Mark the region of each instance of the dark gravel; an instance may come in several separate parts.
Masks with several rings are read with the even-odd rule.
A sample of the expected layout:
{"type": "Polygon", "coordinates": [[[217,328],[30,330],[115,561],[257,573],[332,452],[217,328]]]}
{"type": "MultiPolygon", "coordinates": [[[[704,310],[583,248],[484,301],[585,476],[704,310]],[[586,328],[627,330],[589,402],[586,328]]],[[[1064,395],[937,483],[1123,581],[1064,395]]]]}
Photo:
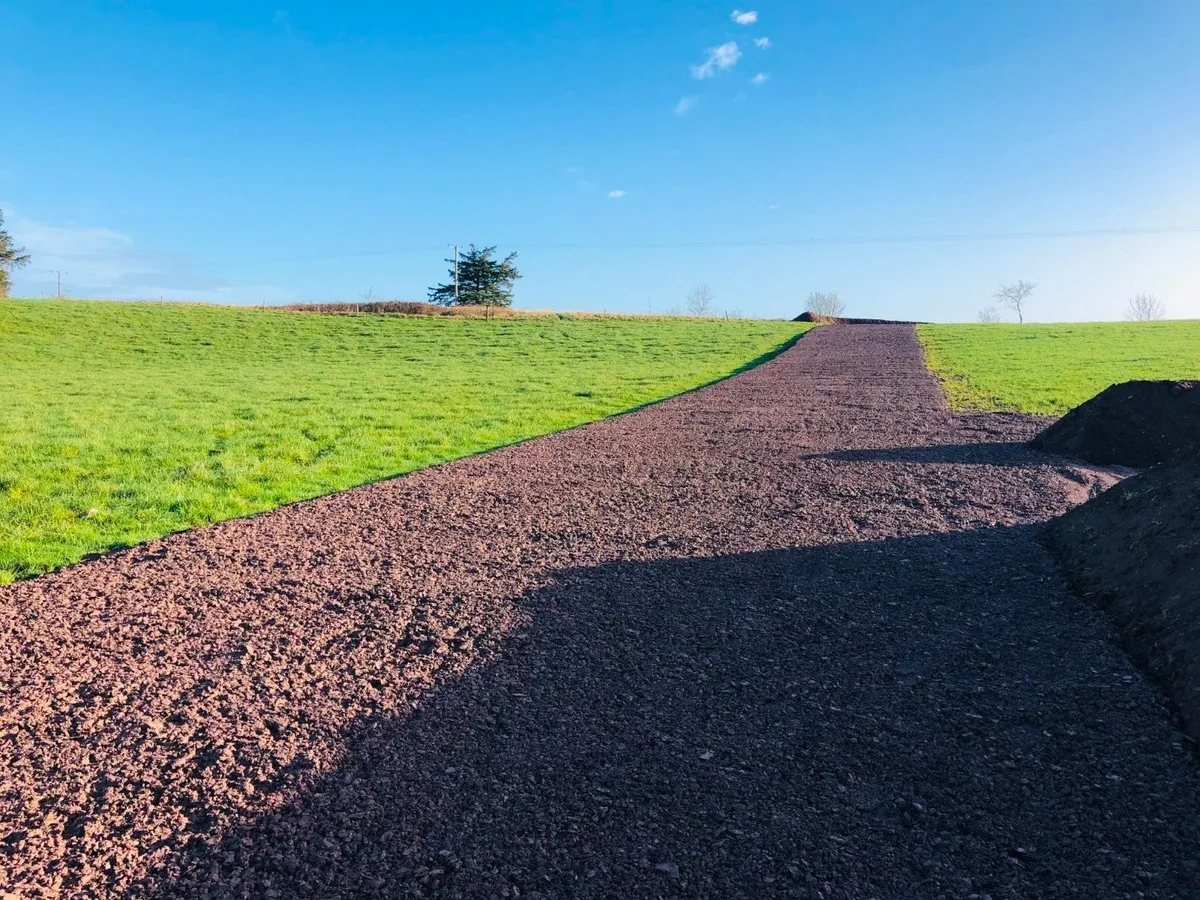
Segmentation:
{"type": "Polygon", "coordinates": [[[990,897],[1200,897],[1200,769],[1158,694],[1117,648],[1104,616],[1070,595],[1037,527],[1108,478],[1023,446],[1042,423],[1017,416],[949,415],[909,327],[821,327],[771,363],[716,386],[622,418],[246,520],[218,525],[0,590],[0,887],[23,897],[990,897]]]}

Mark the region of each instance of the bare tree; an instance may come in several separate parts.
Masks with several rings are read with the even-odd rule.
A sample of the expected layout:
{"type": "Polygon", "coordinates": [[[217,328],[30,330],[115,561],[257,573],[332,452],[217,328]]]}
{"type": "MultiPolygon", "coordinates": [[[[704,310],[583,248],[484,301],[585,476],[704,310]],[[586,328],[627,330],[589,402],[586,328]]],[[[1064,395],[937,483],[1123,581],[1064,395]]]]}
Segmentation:
{"type": "Polygon", "coordinates": [[[809,294],[806,303],[806,311],[814,315],[831,318],[843,318],[846,309],[845,304],[840,298],[838,292],[820,292],[814,291],[809,294]]]}
{"type": "Polygon", "coordinates": [[[702,284],[692,289],[688,294],[686,300],[686,306],[689,314],[698,317],[708,316],[712,314],[715,293],[706,285],[702,284]]]}
{"type": "Polygon", "coordinates": [[[1036,288],[1036,284],[1022,280],[1013,284],[1002,286],[991,296],[1001,304],[1013,310],[1018,316],[1019,323],[1023,323],[1023,314],[1026,302],[1036,288]]]}
{"type": "Polygon", "coordinates": [[[734,308],[725,311],[724,315],[726,319],[742,319],[744,316],[743,312],[741,308],[734,308]]]}
{"type": "Polygon", "coordinates": [[[1126,318],[1133,321],[1153,321],[1165,318],[1166,312],[1164,305],[1152,294],[1147,292],[1142,292],[1129,299],[1126,318]]]}
{"type": "Polygon", "coordinates": [[[978,313],[977,320],[980,323],[990,324],[1002,322],[1002,318],[998,310],[993,306],[987,306],[978,313]]]}
{"type": "Polygon", "coordinates": [[[355,304],[356,308],[356,312],[361,313],[364,305],[369,306],[379,302],[381,298],[376,293],[373,288],[367,288],[362,295],[361,302],[355,304]]]}

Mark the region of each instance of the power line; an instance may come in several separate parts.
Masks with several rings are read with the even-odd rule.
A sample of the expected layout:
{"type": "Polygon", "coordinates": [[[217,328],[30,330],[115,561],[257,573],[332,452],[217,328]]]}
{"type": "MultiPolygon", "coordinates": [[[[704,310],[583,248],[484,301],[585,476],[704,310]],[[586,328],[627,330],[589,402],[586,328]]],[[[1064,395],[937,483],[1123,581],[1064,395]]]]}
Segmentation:
{"type": "MultiPolygon", "coordinates": [[[[1141,236],[1183,235],[1200,233],[1200,225],[1134,227],[1080,230],[1062,230],[862,236],[814,236],[786,239],[655,242],[578,242],[532,243],[517,241],[497,242],[527,250],[639,250],[763,248],[832,245],[872,245],[938,243],[969,243],[976,242],[1141,236]]],[[[257,263],[305,262],[390,256],[445,251],[446,244],[342,251],[331,253],[256,259],[257,263]]],[[[91,255],[58,254],[57,259],[91,259],[91,255]]]]}
{"type": "MultiPolygon", "coordinates": [[[[1074,230],[1018,231],[981,233],[856,236],[815,236],[787,239],[656,242],[570,242],[548,243],[504,242],[527,250],[623,250],[642,249],[653,250],[676,249],[762,248],[819,245],[871,245],[937,243],[963,243],[1001,241],[1195,234],[1200,232],[1200,225],[1141,227],[1074,230]]],[[[411,246],[313,255],[292,258],[285,261],[320,260],[399,255],[443,250],[444,246],[411,246]]]]}
{"type": "Polygon", "coordinates": [[[1200,233],[1200,225],[1190,226],[1169,226],[1149,228],[1116,228],[1110,229],[948,234],[809,237],[790,239],[704,241],[647,243],[566,243],[535,245],[521,245],[531,249],[660,249],[746,248],[815,245],[897,244],[1044,239],[1180,234],[1200,233]]]}
{"type": "Polygon", "coordinates": [[[445,250],[446,245],[398,247],[385,249],[340,252],[328,254],[311,254],[261,260],[267,262],[298,262],[348,258],[395,255],[441,251],[445,250]]]}

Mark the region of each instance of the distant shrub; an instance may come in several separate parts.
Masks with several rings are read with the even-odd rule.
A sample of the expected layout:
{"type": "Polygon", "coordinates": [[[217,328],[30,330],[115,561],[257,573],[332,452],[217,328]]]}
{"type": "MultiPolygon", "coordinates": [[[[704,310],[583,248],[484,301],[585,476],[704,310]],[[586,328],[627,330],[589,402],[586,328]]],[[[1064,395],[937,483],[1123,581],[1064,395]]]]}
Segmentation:
{"type": "Polygon", "coordinates": [[[716,294],[705,284],[701,284],[691,290],[686,297],[686,306],[689,315],[696,317],[706,317],[712,314],[716,294]]]}
{"type": "Polygon", "coordinates": [[[1143,292],[1129,299],[1126,318],[1133,321],[1154,321],[1164,319],[1166,315],[1165,306],[1152,294],[1143,292]]]}
{"type": "Polygon", "coordinates": [[[806,311],[823,319],[836,319],[843,318],[847,307],[837,292],[824,292],[814,291],[809,294],[806,303],[806,311]]]}
{"type": "MultiPolygon", "coordinates": [[[[285,310],[337,315],[369,314],[380,315],[431,316],[438,317],[455,316],[464,317],[483,317],[487,311],[483,306],[447,306],[416,301],[395,301],[374,300],[354,303],[340,302],[304,304],[296,304],[278,307],[285,310]]],[[[492,311],[492,315],[504,315],[507,311],[492,311]]]]}

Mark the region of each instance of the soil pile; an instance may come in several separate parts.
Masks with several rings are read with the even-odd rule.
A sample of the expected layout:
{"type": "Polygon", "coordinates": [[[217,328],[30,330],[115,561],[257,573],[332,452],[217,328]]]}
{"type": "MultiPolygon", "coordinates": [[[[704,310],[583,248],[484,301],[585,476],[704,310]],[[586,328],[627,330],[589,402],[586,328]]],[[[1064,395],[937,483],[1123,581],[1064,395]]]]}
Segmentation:
{"type": "Polygon", "coordinates": [[[1168,461],[1200,445],[1200,382],[1154,381],[1130,381],[1109,388],[1068,413],[1034,439],[1033,446],[1045,451],[1085,460],[1098,465],[1117,465],[1145,468],[1168,461]]]}
{"type": "Polygon", "coordinates": [[[809,323],[855,325],[913,325],[922,323],[911,321],[868,318],[853,318],[828,316],[805,311],[791,321],[809,323]]]}
{"type": "Polygon", "coordinates": [[[1055,521],[1050,527],[1051,542],[1060,553],[1077,588],[1111,611],[1132,655],[1163,686],[1179,710],[1189,735],[1200,741],[1200,516],[1200,452],[1192,452],[1174,463],[1159,466],[1130,479],[1055,521]]]}

